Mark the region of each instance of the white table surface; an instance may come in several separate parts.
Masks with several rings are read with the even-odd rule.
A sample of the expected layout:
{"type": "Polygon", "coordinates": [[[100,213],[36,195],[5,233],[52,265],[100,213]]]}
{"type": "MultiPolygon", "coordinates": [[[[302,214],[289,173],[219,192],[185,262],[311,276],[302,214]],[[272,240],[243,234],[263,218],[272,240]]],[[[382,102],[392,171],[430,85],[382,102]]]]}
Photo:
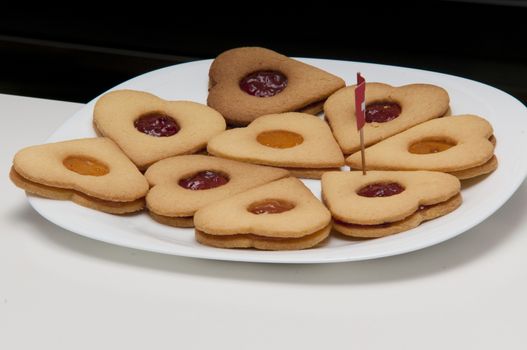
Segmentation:
{"type": "Polygon", "coordinates": [[[163,255],[123,248],[82,237],[57,227],[39,216],[29,205],[23,192],[9,182],[8,173],[14,153],[22,147],[42,143],[57,127],[83,105],[79,104],[6,95],[0,95],[1,185],[0,228],[0,349],[127,349],[442,349],[527,349],[527,343],[527,185],[523,184],[513,197],[493,216],[475,228],[456,238],[430,248],[400,256],[361,262],[312,265],[283,265],[222,262],[163,255]]]}

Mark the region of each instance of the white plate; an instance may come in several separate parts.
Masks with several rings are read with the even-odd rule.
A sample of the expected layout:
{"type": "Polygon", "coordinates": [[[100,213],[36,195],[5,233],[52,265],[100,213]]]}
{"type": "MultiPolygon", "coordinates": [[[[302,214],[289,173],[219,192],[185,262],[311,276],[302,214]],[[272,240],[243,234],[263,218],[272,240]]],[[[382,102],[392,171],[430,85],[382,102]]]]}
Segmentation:
{"type": "MultiPolygon", "coordinates": [[[[321,68],[344,78],[348,84],[353,84],[356,72],[360,71],[369,82],[378,81],[397,86],[417,82],[436,84],[445,88],[450,93],[452,114],[473,113],[484,117],[494,125],[497,142],[496,153],[500,164],[497,170],[489,176],[464,186],[462,193],[464,201],[459,209],[443,217],[427,222],[412,230],[391,236],[367,241],[355,241],[332,237],[326,245],[312,250],[271,252],[251,250],[229,250],[206,247],[195,242],[192,229],[179,229],[158,224],[145,213],[128,216],[110,215],[76,205],[68,201],[51,200],[30,196],[29,202],[42,216],[61,227],[84,236],[118,245],[155,252],[201,258],[238,261],[282,263],[323,263],[362,260],[394,255],[412,251],[433,245],[451,238],[473,227],[491,215],[508,200],[523,181],[527,173],[527,160],[524,153],[527,148],[527,110],[520,102],[506,93],[484,84],[453,76],[420,70],[372,64],[318,59],[300,59],[305,62],[321,68]]],[[[207,60],[173,66],[148,73],[118,85],[114,89],[127,88],[148,91],[166,99],[190,100],[205,103],[207,95],[208,73],[211,60],[207,60]]],[[[49,138],[48,142],[95,136],[92,124],[93,100],[64,124],[49,138]]],[[[320,196],[320,182],[312,180],[306,182],[315,195],[320,196]]]]}

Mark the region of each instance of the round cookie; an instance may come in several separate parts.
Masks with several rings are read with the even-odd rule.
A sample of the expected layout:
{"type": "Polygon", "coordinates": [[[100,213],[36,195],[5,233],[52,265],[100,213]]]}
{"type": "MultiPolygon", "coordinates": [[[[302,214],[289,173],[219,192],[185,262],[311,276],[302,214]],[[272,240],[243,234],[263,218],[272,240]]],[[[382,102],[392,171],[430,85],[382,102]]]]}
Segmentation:
{"type": "Polygon", "coordinates": [[[76,203],[91,208],[110,213],[121,214],[141,210],[144,206],[144,199],[149,187],[145,178],[131,161],[126,157],[115,143],[106,138],[89,138],[28,147],[20,151],[15,155],[10,176],[11,180],[19,187],[30,193],[53,199],[71,200],[76,203]]]}
{"type": "Polygon", "coordinates": [[[331,216],[329,212],[323,205],[300,180],[291,177],[272,182],[211,204],[197,211],[194,218],[196,229],[196,238],[200,243],[223,248],[247,248],[251,247],[268,250],[303,249],[312,247],[325,239],[329,234],[331,227],[331,216]]]}
{"type": "Polygon", "coordinates": [[[295,111],[315,114],[321,112],[323,103],[333,92],[345,86],[345,82],[340,78],[322,70],[267,49],[258,47],[243,47],[225,51],[216,58],[212,64],[209,72],[210,86],[207,104],[222,113],[230,125],[242,126],[246,125],[262,115],[295,111]]]}
{"type": "MultiPolygon", "coordinates": [[[[494,171],[497,166],[497,161],[494,155],[494,145],[493,128],[484,118],[473,115],[456,116],[439,118],[420,124],[376,144],[366,149],[366,170],[425,170],[446,172],[451,173],[463,179],[477,176],[494,171]]],[[[353,169],[362,169],[360,152],[356,152],[346,159],[346,163],[353,169]]]]}
{"type": "Polygon", "coordinates": [[[371,238],[384,236],[408,230],[417,226],[422,222],[444,215],[456,209],[461,204],[460,187],[460,181],[452,175],[438,172],[420,171],[370,171],[365,175],[360,172],[328,172],[322,176],[322,198],[332,214],[335,230],[343,234],[355,237],[371,238]]]}
{"type": "MultiPolygon", "coordinates": [[[[449,95],[443,88],[428,84],[412,84],[399,87],[395,87],[381,83],[366,83],[366,94],[365,98],[366,110],[366,123],[364,127],[364,141],[366,146],[372,145],[384,139],[408,129],[413,126],[432,119],[443,116],[449,111],[449,95]]],[[[360,149],[360,138],[356,128],[355,105],[355,86],[349,86],[338,91],[329,97],[324,105],[325,118],[329,123],[336,139],[344,154],[350,154],[360,149]]]]}
{"type": "Polygon", "coordinates": [[[281,169],[250,164],[225,159],[202,155],[185,155],[164,159],[154,164],[146,171],[145,176],[152,187],[146,198],[147,206],[151,215],[156,221],[169,225],[179,227],[193,227],[193,215],[199,209],[211,203],[257,186],[288,176],[288,171],[281,169]]]}
{"type": "Polygon", "coordinates": [[[144,170],[153,163],[162,159],[177,155],[194,153],[206,147],[208,140],[226,129],[226,124],[221,114],[209,107],[198,103],[187,101],[168,101],[146,92],[130,90],[116,90],[103,95],[98,100],[94,108],[94,124],[99,133],[115,141],[140,170],[144,170]]]}
{"type": "Polygon", "coordinates": [[[344,158],[327,124],[318,117],[302,113],[292,112],[262,116],[246,127],[228,130],[210,140],[207,147],[209,153],[217,156],[251,163],[283,167],[291,171],[295,176],[313,178],[319,178],[324,171],[337,170],[344,164],[344,158]]]}

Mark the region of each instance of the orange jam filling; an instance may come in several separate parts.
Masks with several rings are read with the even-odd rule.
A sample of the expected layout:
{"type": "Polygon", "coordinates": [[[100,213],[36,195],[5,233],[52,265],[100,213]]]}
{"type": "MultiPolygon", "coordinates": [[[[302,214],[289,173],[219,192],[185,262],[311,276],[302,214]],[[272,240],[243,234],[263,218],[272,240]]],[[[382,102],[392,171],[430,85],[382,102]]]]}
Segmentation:
{"type": "Polygon", "coordinates": [[[252,213],[257,215],[264,214],[275,214],[285,212],[291,210],[296,206],[292,203],[287,201],[276,199],[267,199],[267,200],[256,202],[250,205],[247,210],[252,213]]]}
{"type": "Polygon", "coordinates": [[[274,130],[272,131],[267,131],[260,133],[257,137],[257,141],[261,144],[269,147],[276,148],[285,149],[294,147],[303,143],[304,139],[301,135],[293,132],[281,130],[274,130]]]}
{"type": "Polygon", "coordinates": [[[68,169],[81,175],[98,176],[102,176],[109,173],[109,169],[107,166],[96,160],[91,158],[80,156],[70,156],[63,160],[63,165],[68,169]]]}
{"type": "Polygon", "coordinates": [[[442,152],[456,145],[454,141],[443,139],[427,139],[429,140],[424,140],[417,142],[413,144],[409,147],[409,152],[415,154],[429,154],[442,152]]]}

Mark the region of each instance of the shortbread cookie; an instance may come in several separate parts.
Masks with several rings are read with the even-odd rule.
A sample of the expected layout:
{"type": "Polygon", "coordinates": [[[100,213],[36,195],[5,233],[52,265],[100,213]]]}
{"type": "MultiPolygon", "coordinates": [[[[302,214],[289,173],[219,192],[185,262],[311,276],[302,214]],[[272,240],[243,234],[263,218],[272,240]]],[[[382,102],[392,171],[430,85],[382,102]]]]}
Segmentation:
{"type": "MultiPolygon", "coordinates": [[[[462,179],[478,176],[494,171],[497,167],[497,161],[494,155],[494,144],[493,129],[489,122],[482,118],[474,115],[464,115],[460,116],[445,117],[429,121],[416,126],[381,142],[366,149],[366,170],[428,170],[452,173],[462,179]]],[[[345,159],[350,168],[358,169],[362,168],[360,151],[345,159]]]]}
{"type": "Polygon", "coordinates": [[[146,92],[130,90],[118,90],[107,93],[99,98],[94,109],[94,124],[100,134],[114,140],[141,171],[156,161],[176,155],[195,153],[206,147],[208,140],[226,129],[225,119],[218,112],[204,105],[188,101],[168,101],[146,92]]]}
{"type": "Polygon", "coordinates": [[[328,210],[323,205],[300,180],[290,177],[255,188],[209,205],[197,211],[194,218],[196,229],[196,239],[203,244],[224,248],[252,248],[267,250],[289,250],[310,248],[321,242],[329,235],[331,228],[331,216],[328,210]]]}
{"type": "Polygon", "coordinates": [[[335,230],[345,235],[366,238],[380,237],[408,230],[417,226],[422,222],[444,215],[456,209],[462,202],[460,192],[460,181],[453,175],[438,172],[420,171],[368,171],[366,175],[356,171],[350,172],[328,172],[322,176],[322,196],[333,217],[335,230]]]}
{"type": "Polygon", "coordinates": [[[260,117],[247,127],[228,130],[210,140],[207,149],[209,153],[220,157],[227,158],[253,163],[287,168],[293,172],[295,176],[314,178],[319,178],[323,172],[330,170],[338,170],[344,163],[344,158],[327,124],[317,117],[303,113],[289,112],[291,113],[275,114],[260,117]]]}
{"type": "Polygon", "coordinates": [[[153,164],[144,174],[152,187],[146,198],[147,206],[152,217],[163,224],[180,227],[193,227],[193,216],[196,211],[208,204],[254,187],[288,176],[288,171],[281,169],[250,164],[224,159],[202,155],[185,155],[165,159],[153,164]]]}
{"type": "Polygon", "coordinates": [[[322,106],[327,97],[340,88],[345,87],[345,82],[340,78],[315,67],[298,61],[264,48],[254,47],[244,47],[226,51],[218,56],[211,65],[209,74],[210,86],[207,104],[221,112],[230,125],[245,126],[258,117],[269,114],[295,111],[316,114],[322,111],[322,106]]]}
{"type": "Polygon", "coordinates": [[[110,213],[121,214],[141,210],[144,206],[144,199],[149,187],[145,178],[136,167],[123,153],[115,143],[106,138],[88,138],[29,147],[20,151],[15,155],[10,175],[11,180],[19,187],[30,193],[53,199],[71,200],[76,203],[90,208],[110,213]]]}
{"type": "MultiPolygon", "coordinates": [[[[367,83],[365,101],[366,107],[365,112],[364,139],[365,145],[369,146],[418,124],[445,115],[449,110],[449,95],[443,88],[433,85],[425,84],[412,84],[399,87],[393,87],[389,85],[380,83],[367,83]]],[[[336,139],[344,154],[350,154],[360,149],[360,139],[356,128],[355,105],[355,86],[349,86],[338,91],[328,98],[324,105],[325,118],[329,122],[336,139]]]]}

